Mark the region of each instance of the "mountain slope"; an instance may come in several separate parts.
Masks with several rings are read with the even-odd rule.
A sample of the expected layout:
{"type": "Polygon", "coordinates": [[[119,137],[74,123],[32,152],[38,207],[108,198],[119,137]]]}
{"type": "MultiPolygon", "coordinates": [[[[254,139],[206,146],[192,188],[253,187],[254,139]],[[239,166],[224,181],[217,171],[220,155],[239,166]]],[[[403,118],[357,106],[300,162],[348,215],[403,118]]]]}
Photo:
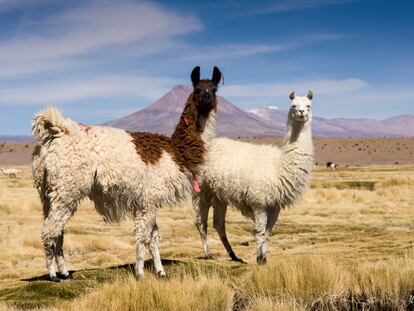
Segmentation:
{"type": "MultiPolygon", "coordinates": [[[[164,134],[171,134],[179,118],[185,103],[189,95],[192,91],[192,87],[183,85],[178,85],[171,90],[154,103],[136,112],[122,118],[105,123],[105,125],[121,128],[131,131],[145,131],[156,132],[164,134]]],[[[278,127],[271,126],[268,122],[253,114],[245,111],[235,106],[222,97],[218,96],[218,114],[216,132],[218,136],[241,136],[245,137],[258,136],[273,136],[282,135],[284,130],[284,126],[278,127]]]]}
{"type": "Polygon", "coordinates": [[[29,142],[33,141],[33,136],[29,135],[0,135],[0,142],[29,142]]]}
{"type": "MultiPolygon", "coordinates": [[[[369,119],[363,118],[359,119],[339,118],[327,119],[313,116],[312,130],[315,136],[340,137],[381,137],[410,136],[414,136],[414,116],[410,115],[402,115],[382,120],[369,119]]],[[[287,111],[285,110],[275,109],[275,107],[269,106],[261,106],[248,111],[255,114],[270,124],[278,127],[283,126],[287,118],[287,111]]]]}

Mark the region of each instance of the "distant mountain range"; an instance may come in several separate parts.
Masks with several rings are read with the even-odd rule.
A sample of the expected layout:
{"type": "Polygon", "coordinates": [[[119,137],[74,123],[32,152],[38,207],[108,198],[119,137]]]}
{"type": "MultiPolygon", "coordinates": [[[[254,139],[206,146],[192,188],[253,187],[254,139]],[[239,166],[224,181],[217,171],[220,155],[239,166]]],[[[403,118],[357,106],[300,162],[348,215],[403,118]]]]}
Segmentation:
{"type": "MultiPolygon", "coordinates": [[[[414,136],[414,115],[402,115],[382,120],[368,119],[334,118],[328,119],[313,116],[312,128],[314,136],[335,137],[385,137],[408,136],[414,136]]],[[[285,127],[287,116],[287,111],[278,109],[277,107],[271,106],[264,106],[248,110],[252,113],[255,114],[264,120],[278,128],[281,126],[285,127]]]]}
{"type": "MultiPolygon", "coordinates": [[[[273,106],[259,107],[245,111],[237,107],[224,98],[218,95],[218,115],[216,131],[218,136],[246,137],[261,136],[282,136],[286,127],[287,111],[273,106]]],[[[132,131],[147,131],[165,134],[171,134],[178,120],[187,98],[192,91],[192,87],[184,85],[178,85],[152,104],[127,116],[103,124],[132,131]]],[[[402,115],[382,120],[339,118],[327,119],[314,116],[312,127],[314,136],[339,137],[381,137],[414,136],[414,115],[402,115]]]]}
{"type": "Polygon", "coordinates": [[[0,142],[20,142],[33,141],[33,136],[29,135],[0,135],[0,142]]]}

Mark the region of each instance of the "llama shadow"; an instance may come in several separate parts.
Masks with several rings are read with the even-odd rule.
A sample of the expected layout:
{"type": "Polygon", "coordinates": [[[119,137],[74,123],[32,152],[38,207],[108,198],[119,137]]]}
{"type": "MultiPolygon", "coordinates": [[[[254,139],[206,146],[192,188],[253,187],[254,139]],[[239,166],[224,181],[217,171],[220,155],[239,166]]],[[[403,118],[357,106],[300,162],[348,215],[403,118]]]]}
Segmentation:
{"type": "MultiPolygon", "coordinates": [[[[90,269],[74,270],[69,270],[69,276],[68,280],[73,279],[76,274],[83,272],[87,272],[110,271],[115,271],[113,270],[124,271],[134,274],[134,263],[127,263],[129,264],[118,265],[100,269],[96,269],[92,268],[90,269]]],[[[20,281],[30,282],[43,281],[50,281],[48,273],[43,275],[29,278],[21,279],[20,281]]],[[[169,266],[181,264],[185,263],[182,261],[170,259],[162,259],[163,266],[169,266]]],[[[144,263],[144,268],[150,271],[154,271],[154,266],[152,260],[146,260],[144,263]]]]}

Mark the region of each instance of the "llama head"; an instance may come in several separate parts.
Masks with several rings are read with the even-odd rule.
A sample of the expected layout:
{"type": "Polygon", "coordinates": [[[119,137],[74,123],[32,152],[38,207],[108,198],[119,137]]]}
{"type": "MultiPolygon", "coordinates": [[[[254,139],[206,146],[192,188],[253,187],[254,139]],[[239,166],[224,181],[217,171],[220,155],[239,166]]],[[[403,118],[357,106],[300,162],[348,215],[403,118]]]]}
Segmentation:
{"type": "Polygon", "coordinates": [[[294,121],[301,122],[306,122],[312,119],[311,106],[313,97],[313,93],[310,89],[307,95],[308,96],[296,96],[295,91],[291,92],[290,96],[289,97],[291,101],[291,107],[289,111],[289,115],[294,121]]]}
{"type": "Polygon", "coordinates": [[[218,85],[222,78],[222,74],[218,67],[214,66],[212,77],[211,79],[200,79],[200,67],[198,66],[193,69],[191,74],[191,78],[193,85],[193,96],[194,102],[199,113],[203,115],[208,115],[211,110],[216,110],[217,106],[216,93],[218,85]]]}

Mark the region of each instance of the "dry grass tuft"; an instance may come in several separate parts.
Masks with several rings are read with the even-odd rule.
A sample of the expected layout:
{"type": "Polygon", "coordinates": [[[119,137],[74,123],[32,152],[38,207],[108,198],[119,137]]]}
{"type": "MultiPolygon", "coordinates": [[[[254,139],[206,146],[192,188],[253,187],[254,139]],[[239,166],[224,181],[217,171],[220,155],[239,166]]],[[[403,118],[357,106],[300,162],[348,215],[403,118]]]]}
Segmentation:
{"type": "MultiPolygon", "coordinates": [[[[357,267],[355,273],[355,283],[354,296],[364,298],[367,307],[371,301],[372,307],[380,304],[384,309],[397,310],[402,306],[406,304],[410,296],[413,295],[414,287],[414,259],[410,258],[395,259],[373,263],[366,263],[357,267]]],[[[411,306],[414,307],[414,302],[411,306]]]]}
{"type": "Polygon", "coordinates": [[[272,299],[268,297],[256,297],[258,298],[254,298],[252,302],[247,306],[245,310],[248,311],[276,311],[274,310],[281,311],[305,311],[304,307],[295,303],[291,301],[283,301],[275,299],[272,299]]]}
{"type": "Polygon", "coordinates": [[[414,184],[414,179],[410,177],[395,177],[391,178],[388,178],[381,182],[380,185],[380,186],[384,188],[388,187],[407,186],[413,186],[414,184]]]}
{"type": "Polygon", "coordinates": [[[12,306],[8,306],[8,305],[4,303],[0,303],[0,311],[16,311],[17,309],[12,306]]]}
{"type": "Polygon", "coordinates": [[[157,311],[169,310],[174,311],[201,310],[231,310],[233,301],[233,290],[219,278],[204,278],[196,279],[189,276],[181,280],[175,279],[160,281],[153,276],[149,276],[137,282],[133,276],[125,280],[103,285],[99,290],[76,301],[65,303],[60,306],[61,310],[86,311],[92,310],[111,311],[121,311],[125,310],[136,311],[140,310],[157,311]]]}
{"type": "Polygon", "coordinates": [[[344,310],[364,308],[368,310],[404,310],[410,306],[414,307],[413,299],[414,281],[414,260],[405,258],[383,261],[376,263],[366,262],[349,267],[331,259],[315,255],[298,255],[291,258],[285,258],[283,262],[276,265],[261,267],[255,267],[242,278],[237,286],[236,294],[242,300],[240,305],[247,305],[247,310],[255,310],[277,308],[292,310],[308,309],[315,310],[344,310]]]}
{"type": "Polygon", "coordinates": [[[309,307],[317,300],[325,300],[331,297],[342,297],[347,293],[348,287],[351,278],[347,270],[328,258],[312,255],[296,255],[284,259],[276,264],[272,265],[254,267],[240,282],[238,289],[241,296],[248,300],[254,300],[260,297],[281,301],[286,300],[295,302],[301,305],[309,307]]]}

